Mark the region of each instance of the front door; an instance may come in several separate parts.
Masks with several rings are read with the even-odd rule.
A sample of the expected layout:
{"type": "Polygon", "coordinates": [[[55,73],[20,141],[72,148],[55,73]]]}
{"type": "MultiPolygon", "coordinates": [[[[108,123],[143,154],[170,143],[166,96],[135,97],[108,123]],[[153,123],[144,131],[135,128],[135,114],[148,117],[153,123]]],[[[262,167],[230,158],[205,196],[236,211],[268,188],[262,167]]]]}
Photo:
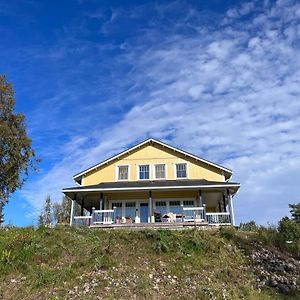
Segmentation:
{"type": "Polygon", "coordinates": [[[141,223],[148,223],[148,203],[140,203],[140,219],[141,223]]]}

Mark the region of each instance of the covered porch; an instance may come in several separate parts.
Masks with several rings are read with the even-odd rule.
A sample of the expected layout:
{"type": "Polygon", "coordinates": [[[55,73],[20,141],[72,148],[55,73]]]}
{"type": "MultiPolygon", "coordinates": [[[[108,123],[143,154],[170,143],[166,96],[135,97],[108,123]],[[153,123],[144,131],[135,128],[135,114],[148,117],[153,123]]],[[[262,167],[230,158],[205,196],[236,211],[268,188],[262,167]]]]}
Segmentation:
{"type": "Polygon", "coordinates": [[[121,182],[105,183],[93,186],[86,186],[64,189],[64,194],[72,200],[71,216],[70,221],[70,226],[83,226],[109,228],[155,227],[159,228],[164,227],[170,228],[177,226],[228,225],[235,225],[233,203],[233,198],[239,188],[239,183],[219,182],[214,182],[203,180],[171,180],[165,181],[125,182],[121,182]]]}

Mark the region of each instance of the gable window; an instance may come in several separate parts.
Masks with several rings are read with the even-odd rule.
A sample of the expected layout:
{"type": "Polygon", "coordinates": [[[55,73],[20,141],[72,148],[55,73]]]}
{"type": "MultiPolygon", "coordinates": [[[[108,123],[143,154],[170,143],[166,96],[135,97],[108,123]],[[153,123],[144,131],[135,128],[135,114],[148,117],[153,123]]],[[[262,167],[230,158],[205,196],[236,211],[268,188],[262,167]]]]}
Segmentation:
{"type": "Polygon", "coordinates": [[[140,165],[139,168],[139,179],[142,180],[146,180],[150,178],[150,169],[149,165],[140,165]]]}
{"type": "Polygon", "coordinates": [[[129,166],[118,166],[118,180],[128,180],[129,178],[129,166]]]}
{"type": "Polygon", "coordinates": [[[155,166],[155,178],[158,179],[165,179],[166,177],[165,164],[158,164],[156,165],[155,166]]]}
{"type": "Polygon", "coordinates": [[[187,164],[185,163],[178,163],[180,164],[176,164],[176,177],[179,178],[187,178],[187,164]]]}

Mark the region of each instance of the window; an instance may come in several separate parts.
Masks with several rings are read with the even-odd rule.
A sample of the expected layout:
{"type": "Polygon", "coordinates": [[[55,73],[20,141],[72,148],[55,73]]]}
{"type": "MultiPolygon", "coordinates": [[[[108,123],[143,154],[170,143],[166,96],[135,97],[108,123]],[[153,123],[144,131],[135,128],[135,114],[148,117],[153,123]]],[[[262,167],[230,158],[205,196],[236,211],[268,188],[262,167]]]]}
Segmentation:
{"type": "Polygon", "coordinates": [[[167,213],[167,211],[166,202],[164,201],[158,201],[155,203],[156,207],[156,212],[162,215],[167,213]]]}
{"type": "Polygon", "coordinates": [[[129,166],[118,166],[118,180],[128,180],[129,178],[129,166]]]}
{"type": "Polygon", "coordinates": [[[180,201],[174,200],[175,201],[170,201],[170,212],[174,213],[175,214],[181,214],[183,213],[183,209],[182,209],[180,201]]]}
{"type": "Polygon", "coordinates": [[[193,207],[194,205],[194,201],[192,200],[185,200],[187,201],[183,201],[183,205],[186,207],[193,207]]]}
{"type": "Polygon", "coordinates": [[[150,178],[149,165],[140,165],[139,168],[139,179],[144,180],[146,180],[150,178]]]}
{"type": "Polygon", "coordinates": [[[115,218],[116,218],[120,219],[122,216],[122,203],[120,202],[116,202],[114,203],[113,201],[112,205],[112,209],[115,209],[115,218]]]}
{"type": "Polygon", "coordinates": [[[135,219],[136,211],[136,203],[134,202],[126,202],[126,206],[125,204],[126,210],[125,217],[127,218],[131,218],[133,220],[135,219]]]}
{"type": "Polygon", "coordinates": [[[185,163],[178,163],[180,164],[176,164],[176,177],[179,178],[187,178],[187,164],[185,163]]]}
{"type": "Polygon", "coordinates": [[[166,178],[165,173],[165,164],[159,164],[155,165],[155,178],[158,179],[164,179],[166,178]]]}

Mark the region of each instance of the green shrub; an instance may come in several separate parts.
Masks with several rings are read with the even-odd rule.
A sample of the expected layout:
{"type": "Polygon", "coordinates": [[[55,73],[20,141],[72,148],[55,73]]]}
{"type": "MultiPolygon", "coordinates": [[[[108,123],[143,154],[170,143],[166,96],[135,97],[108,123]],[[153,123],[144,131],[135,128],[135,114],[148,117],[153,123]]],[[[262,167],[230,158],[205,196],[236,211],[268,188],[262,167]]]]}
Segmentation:
{"type": "Polygon", "coordinates": [[[260,226],[256,224],[256,223],[253,219],[252,221],[244,223],[241,223],[239,227],[239,230],[244,231],[250,231],[257,232],[259,230],[260,226]]]}
{"type": "Polygon", "coordinates": [[[258,231],[258,239],[265,244],[270,245],[278,245],[279,243],[279,238],[277,228],[274,226],[265,227],[261,226],[258,231]]]}
{"type": "Polygon", "coordinates": [[[3,250],[1,254],[0,259],[1,264],[7,265],[11,265],[15,259],[15,257],[12,253],[11,250],[5,250],[7,249],[3,250]]]}
{"type": "Polygon", "coordinates": [[[282,238],[286,241],[291,241],[296,242],[300,240],[300,225],[295,222],[287,217],[283,217],[279,222],[278,230],[282,238]]]}
{"type": "Polygon", "coordinates": [[[107,270],[111,268],[115,265],[114,260],[113,262],[112,258],[105,254],[104,254],[95,258],[95,267],[96,269],[100,269],[107,270]]]}
{"type": "Polygon", "coordinates": [[[163,252],[164,253],[170,252],[169,251],[170,249],[168,245],[165,241],[158,241],[153,244],[153,247],[156,253],[158,253],[158,254],[163,252]]]}
{"type": "Polygon", "coordinates": [[[286,249],[294,253],[300,254],[300,225],[298,224],[292,220],[286,217],[285,217],[281,220],[280,220],[278,228],[278,232],[280,244],[281,247],[286,249]]]}
{"type": "Polygon", "coordinates": [[[221,237],[226,239],[229,240],[233,239],[234,238],[236,234],[236,230],[235,228],[230,226],[231,227],[221,227],[219,231],[221,237]]]}

